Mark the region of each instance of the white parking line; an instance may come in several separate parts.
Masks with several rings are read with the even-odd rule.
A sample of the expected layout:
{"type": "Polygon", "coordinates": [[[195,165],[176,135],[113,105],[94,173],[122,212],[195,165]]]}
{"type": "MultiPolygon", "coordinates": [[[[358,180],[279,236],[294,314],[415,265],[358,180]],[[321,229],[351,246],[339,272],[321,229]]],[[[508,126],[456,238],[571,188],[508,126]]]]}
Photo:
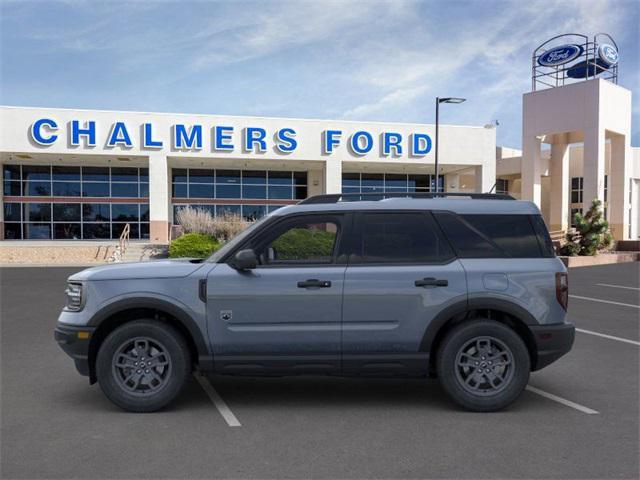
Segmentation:
{"type": "Polygon", "coordinates": [[[632,287],[626,286],[617,285],[609,284],[597,283],[596,286],[602,286],[614,288],[626,289],[640,291],[640,288],[636,287],[632,287]]]}
{"type": "Polygon", "coordinates": [[[200,384],[226,422],[231,427],[239,427],[242,425],[224,401],[210,383],[206,377],[196,373],[194,376],[200,384]]]}
{"type": "Polygon", "coordinates": [[[528,384],[525,389],[531,392],[557,402],[586,414],[592,415],[595,414],[599,414],[599,412],[584,406],[565,399],[539,389],[528,384]]]}
{"type": "Polygon", "coordinates": [[[605,338],[635,345],[640,346],[640,342],[632,340],[614,336],[609,335],[591,331],[577,328],[575,330],[582,333],[588,334],[605,338]]]}
{"type": "Polygon", "coordinates": [[[570,298],[574,298],[577,299],[597,302],[611,304],[639,309],[640,309],[640,305],[629,304],[607,300],[593,298],[574,295],[569,295],[570,298]]]}

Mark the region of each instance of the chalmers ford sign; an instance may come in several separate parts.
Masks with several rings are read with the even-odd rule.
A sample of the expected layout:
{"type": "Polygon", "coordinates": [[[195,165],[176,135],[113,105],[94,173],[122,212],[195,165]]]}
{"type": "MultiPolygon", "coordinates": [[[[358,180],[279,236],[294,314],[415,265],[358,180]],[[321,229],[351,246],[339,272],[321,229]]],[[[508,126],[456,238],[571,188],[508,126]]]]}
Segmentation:
{"type": "MultiPolygon", "coordinates": [[[[40,147],[52,146],[58,142],[67,142],[70,147],[95,147],[99,142],[108,148],[118,147],[124,150],[135,147],[153,150],[228,152],[250,152],[261,153],[272,151],[280,156],[295,153],[299,145],[296,129],[287,126],[271,131],[259,126],[241,128],[241,132],[236,132],[237,127],[221,125],[210,125],[174,123],[168,131],[160,131],[153,123],[131,124],[131,122],[116,121],[108,125],[100,125],[94,120],[74,120],[64,123],[52,118],[38,118],[30,125],[29,134],[32,141],[40,147]]],[[[429,134],[418,132],[404,135],[396,132],[384,132],[377,136],[366,130],[359,130],[345,135],[342,129],[326,129],[321,132],[322,151],[317,153],[324,155],[331,155],[344,144],[353,155],[364,156],[378,148],[382,156],[397,156],[405,154],[416,157],[426,156],[432,150],[432,140],[429,134]]]]}

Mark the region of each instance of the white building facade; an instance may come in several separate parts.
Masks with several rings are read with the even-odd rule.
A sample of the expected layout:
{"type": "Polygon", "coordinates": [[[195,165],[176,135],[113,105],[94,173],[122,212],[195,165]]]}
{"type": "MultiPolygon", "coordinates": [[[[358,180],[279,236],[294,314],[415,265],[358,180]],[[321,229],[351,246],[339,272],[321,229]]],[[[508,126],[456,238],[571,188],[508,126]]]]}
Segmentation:
{"type": "Polygon", "coordinates": [[[0,225],[0,238],[7,240],[98,240],[118,238],[127,223],[131,227],[131,237],[155,243],[168,243],[176,210],[190,204],[214,213],[235,212],[249,219],[256,219],[283,205],[295,203],[313,194],[347,192],[423,192],[436,191],[487,192],[494,188],[496,173],[494,128],[441,125],[439,132],[439,187],[434,178],[434,125],[311,120],[13,107],[0,107],[0,160],[3,186],[0,225]]]}

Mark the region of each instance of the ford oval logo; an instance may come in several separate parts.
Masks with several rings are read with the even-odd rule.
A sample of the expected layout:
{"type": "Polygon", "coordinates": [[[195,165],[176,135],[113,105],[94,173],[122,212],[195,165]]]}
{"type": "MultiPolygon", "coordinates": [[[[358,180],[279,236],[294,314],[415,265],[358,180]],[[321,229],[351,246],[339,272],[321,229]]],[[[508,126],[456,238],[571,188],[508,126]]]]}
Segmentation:
{"type": "Polygon", "coordinates": [[[565,44],[548,50],[538,57],[538,63],[542,66],[546,66],[551,67],[561,65],[569,62],[575,59],[581,55],[583,51],[583,47],[572,44],[565,44]]]}
{"type": "Polygon", "coordinates": [[[603,44],[598,47],[598,56],[602,62],[604,62],[608,67],[615,65],[618,61],[618,53],[617,49],[613,46],[609,44],[603,44]]]}

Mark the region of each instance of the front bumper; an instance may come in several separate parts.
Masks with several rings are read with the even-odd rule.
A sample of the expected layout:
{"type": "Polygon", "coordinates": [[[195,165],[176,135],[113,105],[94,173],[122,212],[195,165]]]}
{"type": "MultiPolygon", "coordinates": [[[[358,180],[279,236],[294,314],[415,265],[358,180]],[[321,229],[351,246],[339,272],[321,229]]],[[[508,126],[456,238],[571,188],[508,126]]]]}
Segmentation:
{"type": "Polygon", "coordinates": [[[54,331],[54,337],[62,349],[74,360],[76,368],[81,375],[90,376],[89,359],[89,347],[90,341],[95,329],[90,327],[81,327],[68,325],[58,324],[54,331]]]}
{"type": "Polygon", "coordinates": [[[530,326],[536,345],[537,355],[537,359],[532,369],[533,371],[542,369],[555,361],[570,351],[574,343],[575,331],[574,325],[570,323],[564,323],[557,325],[552,325],[530,326]]]}

